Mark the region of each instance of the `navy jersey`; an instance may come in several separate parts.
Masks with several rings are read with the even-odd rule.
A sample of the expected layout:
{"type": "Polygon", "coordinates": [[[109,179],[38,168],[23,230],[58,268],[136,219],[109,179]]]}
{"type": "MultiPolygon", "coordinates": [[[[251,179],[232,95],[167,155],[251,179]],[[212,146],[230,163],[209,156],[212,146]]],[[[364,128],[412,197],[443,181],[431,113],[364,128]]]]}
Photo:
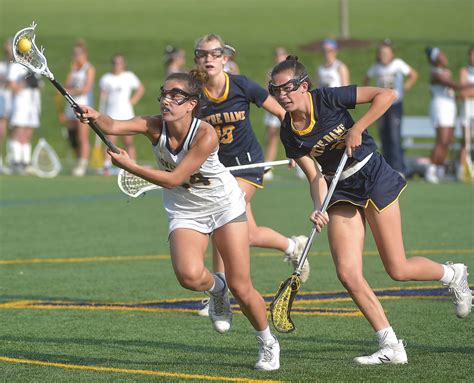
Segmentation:
{"type": "Polygon", "coordinates": [[[219,139],[219,157],[225,166],[239,165],[239,158],[243,157],[246,159],[250,157],[247,162],[261,162],[263,158],[262,150],[252,129],[249,115],[251,102],[260,107],[270,94],[259,85],[244,76],[228,74],[226,72],[226,82],[224,94],[218,99],[211,97],[204,87],[202,106],[200,112],[200,118],[209,123],[215,128],[219,139]]]}
{"type": "MultiPolygon", "coordinates": [[[[308,154],[321,165],[323,174],[330,175],[334,174],[345,149],[345,136],[354,123],[353,119],[347,109],[354,109],[356,104],[356,85],[334,88],[320,88],[313,90],[308,93],[311,103],[311,121],[309,127],[301,131],[294,129],[290,113],[286,113],[285,118],[281,126],[280,135],[288,158],[300,158],[308,154]]],[[[361,161],[369,154],[376,151],[377,147],[372,137],[365,130],[362,134],[362,145],[353,151],[353,159],[348,161],[346,167],[350,166],[354,160],[361,161]]]]}

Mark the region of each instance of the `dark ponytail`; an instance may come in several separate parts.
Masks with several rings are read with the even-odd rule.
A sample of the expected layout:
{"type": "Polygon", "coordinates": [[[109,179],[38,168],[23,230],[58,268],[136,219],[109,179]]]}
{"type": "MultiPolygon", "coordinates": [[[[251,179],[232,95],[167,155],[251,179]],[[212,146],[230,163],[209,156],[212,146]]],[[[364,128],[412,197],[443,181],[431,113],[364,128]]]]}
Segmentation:
{"type": "Polygon", "coordinates": [[[310,90],[312,86],[310,78],[307,71],[305,67],[302,63],[298,61],[298,56],[294,55],[288,55],[285,60],[281,62],[274,67],[271,72],[271,77],[272,77],[279,73],[286,71],[293,71],[294,77],[300,79],[305,78],[304,81],[308,83],[308,87],[310,90]]]}

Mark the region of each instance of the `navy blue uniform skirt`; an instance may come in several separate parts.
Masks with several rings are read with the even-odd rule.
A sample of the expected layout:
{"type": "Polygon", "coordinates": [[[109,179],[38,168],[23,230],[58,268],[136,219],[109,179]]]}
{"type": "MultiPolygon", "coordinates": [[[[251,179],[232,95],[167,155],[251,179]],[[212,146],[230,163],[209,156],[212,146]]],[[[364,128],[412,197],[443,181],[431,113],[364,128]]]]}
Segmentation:
{"type": "MultiPolygon", "coordinates": [[[[357,172],[348,178],[339,181],[328,206],[330,207],[337,203],[346,202],[358,206],[366,208],[370,201],[379,213],[396,201],[407,184],[404,178],[388,164],[380,153],[375,152],[367,163],[357,172]]],[[[326,180],[329,188],[330,180],[326,180]]]]}
{"type": "MultiPolygon", "coordinates": [[[[263,153],[259,145],[256,145],[247,152],[242,153],[237,156],[227,156],[219,154],[219,160],[227,167],[251,164],[264,162],[264,158],[263,153]]],[[[235,178],[241,179],[259,188],[263,188],[263,183],[264,167],[256,168],[247,169],[236,171],[232,171],[231,173],[235,178]]]]}

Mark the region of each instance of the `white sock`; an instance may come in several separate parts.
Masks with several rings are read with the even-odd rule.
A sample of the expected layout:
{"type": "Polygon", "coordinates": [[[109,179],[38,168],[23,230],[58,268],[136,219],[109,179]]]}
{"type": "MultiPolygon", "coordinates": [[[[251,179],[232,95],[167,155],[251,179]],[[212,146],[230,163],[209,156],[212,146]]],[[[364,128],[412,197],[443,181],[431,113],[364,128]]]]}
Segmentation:
{"type": "Polygon", "coordinates": [[[31,154],[32,148],[30,143],[25,143],[27,144],[22,144],[22,163],[24,163],[26,165],[30,164],[31,160],[31,154]]]}
{"type": "Polygon", "coordinates": [[[439,280],[445,285],[447,285],[453,280],[454,276],[454,269],[446,265],[442,265],[443,267],[444,272],[442,278],[439,280]]]}
{"type": "Polygon", "coordinates": [[[222,277],[225,281],[225,277],[223,273],[216,273],[214,274],[218,274],[221,278],[217,277],[216,275],[213,275],[214,281],[213,285],[208,291],[208,293],[215,295],[220,295],[223,291],[225,287],[224,281],[221,279],[222,277]]]}
{"type": "Polygon", "coordinates": [[[10,140],[8,144],[9,153],[9,157],[10,157],[12,163],[18,164],[21,162],[22,156],[22,147],[21,143],[15,140],[10,140]]]}
{"type": "Polygon", "coordinates": [[[288,238],[288,247],[285,251],[285,254],[289,254],[287,255],[293,254],[295,250],[296,244],[294,240],[290,238],[288,238]]]}
{"type": "Polygon", "coordinates": [[[387,328],[377,331],[376,334],[380,347],[388,343],[398,343],[398,340],[396,335],[392,327],[387,327],[387,328]]]}
{"type": "Polygon", "coordinates": [[[88,159],[84,158],[79,158],[78,161],[78,166],[83,167],[87,167],[88,163],[88,159]]]}
{"type": "Polygon", "coordinates": [[[274,338],[270,330],[268,325],[264,330],[260,331],[256,330],[256,335],[265,341],[269,340],[273,340],[274,338]]]}

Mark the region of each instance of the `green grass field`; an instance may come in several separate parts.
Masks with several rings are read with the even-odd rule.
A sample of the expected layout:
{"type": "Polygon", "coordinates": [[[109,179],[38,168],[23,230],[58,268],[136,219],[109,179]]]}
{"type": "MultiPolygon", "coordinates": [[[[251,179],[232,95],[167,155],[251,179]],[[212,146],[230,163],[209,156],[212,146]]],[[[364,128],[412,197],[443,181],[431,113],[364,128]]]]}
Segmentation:
{"type": "MultiPolygon", "coordinates": [[[[222,381],[248,380],[325,381],[385,380],[390,381],[466,381],[472,379],[472,357],[474,350],[471,340],[474,324],[472,317],[462,320],[455,318],[452,305],[439,283],[398,283],[390,280],[384,271],[369,233],[364,261],[367,279],[380,292],[385,309],[399,336],[408,342],[409,365],[362,368],[351,365],[353,356],[374,351],[376,345],[370,327],[349,299],[336,299],[333,293],[344,291],[336,277],[325,235],[317,239],[311,253],[312,277],[303,287],[295,307],[306,310],[306,315],[293,315],[298,328],[295,334],[280,335],[282,369],[274,373],[262,373],[251,370],[257,354],[252,327],[240,314],[235,315],[232,331],[225,335],[215,334],[207,318],[198,317],[189,307],[195,307],[203,295],[182,289],[175,280],[169,259],[166,237],[166,223],[159,191],[129,202],[120,193],[113,179],[101,177],[80,179],[64,176],[51,180],[3,176],[0,180],[1,189],[0,214],[1,221],[0,302],[0,382],[206,381],[217,377],[222,381]],[[412,297],[414,291],[422,293],[412,297]]],[[[405,243],[408,255],[422,254],[434,260],[462,262],[474,269],[473,195],[472,186],[457,184],[434,186],[412,180],[402,197],[405,243]]],[[[306,184],[284,169],[278,169],[275,180],[255,196],[254,209],[258,221],[289,235],[307,233],[310,228],[307,218],[310,206],[306,184]]],[[[252,249],[252,275],[256,287],[269,298],[274,294],[280,282],[289,275],[290,269],[277,252],[252,249]]]]}
{"type": "MultiPolygon", "coordinates": [[[[364,263],[367,280],[378,292],[398,336],[407,341],[409,365],[360,368],[351,364],[352,357],[375,351],[376,345],[372,330],[350,299],[338,298],[343,289],[335,274],[325,234],[317,239],[311,253],[312,277],[303,287],[295,306],[306,314],[293,316],[298,328],[294,334],[280,335],[282,368],[273,374],[253,371],[257,350],[252,328],[242,315],[236,313],[230,334],[220,335],[213,331],[208,319],[195,316],[194,309],[204,296],[182,289],[175,279],[169,258],[166,220],[159,191],[128,203],[118,190],[114,178],[91,176],[79,180],[63,174],[53,180],[0,175],[0,382],[21,382],[264,381],[472,381],[474,317],[457,320],[452,305],[439,283],[396,283],[385,274],[370,233],[367,239],[364,263]]],[[[339,2],[317,0],[216,2],[208,0],[177,0],[170,2],[135,0],[65,2],[58,0],[0,0],[1,41],[35,20],[38,24],[37,41],[45,46],[50,68],[61,81],[68,71],[71,47],[78,36],[86,39],[99,76],[109,69],[110,56],[120,50],[148,89],[136,112],[157,113],[156,95],[163,78],[162,52],[168,42],[187,49],[189,68],[194,39],[211,31],[220,34],[238,50],[238,62],[243,73],[263,84],[266,71],[272,66],[271,49],[280,44],[298,54],[312,73],[322,58],[320,54],[303,51],[300,46],[338,33],[337,14],[339,2]]],[[[423,51],[426,45],[438,45],[447,52],[454,74],[465,64],[467,47],[474,41],[472,22],[474,4],[468,0],[438,1],[434,0],[350,1],[350,26],[352,37],[379,41],[387,36],[395,40],[397,53],[420,72],[420,79],[406,99],[405,112],[411,115],[427,114],[429,98],[427,78],[429,70],[423,51]]],[[[474,271],[474,193],[472,185],[448,183],[434,186],[411,180],[401,199],[405,245],[408,256],[423,255],[440,262],[464,262],[474,271]]],[[[282,168],[276,170],[276,179],[254,197],[253,207],[258,222],[288,235],[309,233],[310,201],[307,184],[282,168]]],[[[270,299],[291,270],[278,253],[260,249],[252,249],[252,277],[257,289],[270,299]]],[[[46,82],[43,94],[42,129],[68,168],[72,161],[54,112],[53,87],[46,82]]],[[[340,51],[340,57],[349,65],[354,83],[360,82],[374,57],[374,46],[340,51]]],[[[137,138],[139,160],[149,162],[153,156],[145,140],[137,138]]],[[[254,107],[252,119],[260,141],[265,142],[260,110],[254,107]]]]}

